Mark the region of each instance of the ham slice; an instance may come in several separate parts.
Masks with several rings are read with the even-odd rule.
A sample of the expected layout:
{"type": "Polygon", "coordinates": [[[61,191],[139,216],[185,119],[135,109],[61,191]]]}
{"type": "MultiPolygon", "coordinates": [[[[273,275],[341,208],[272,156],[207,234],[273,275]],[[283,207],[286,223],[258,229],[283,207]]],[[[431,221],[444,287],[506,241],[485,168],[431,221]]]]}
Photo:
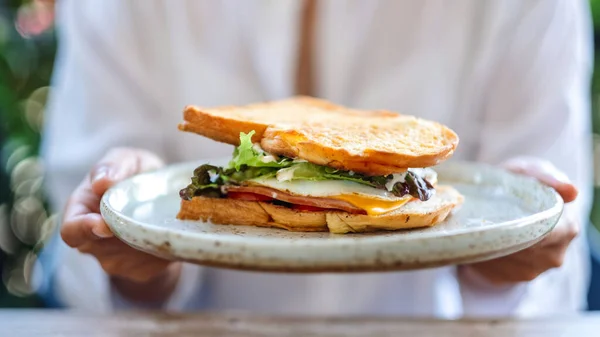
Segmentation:
{"type": "Polygon", "coordinates": [[[354,214],[366,214],[365,211],[345,201],[341,200],[326,198],[311,197],[291,195],[291,194],[266,187],[258,186],[236,186],[230,185],[226,187],[226,191],[245,193],[252,193],[261,195],[292,204],[310,206],[327,209],[333,209],[342,210],[354,214]]]}

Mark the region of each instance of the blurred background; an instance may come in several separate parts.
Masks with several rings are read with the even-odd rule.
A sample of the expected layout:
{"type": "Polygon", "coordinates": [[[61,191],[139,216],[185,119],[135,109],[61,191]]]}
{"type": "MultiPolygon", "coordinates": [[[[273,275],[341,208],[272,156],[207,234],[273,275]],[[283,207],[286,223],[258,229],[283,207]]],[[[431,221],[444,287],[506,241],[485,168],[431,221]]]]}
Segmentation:
{"type": "MultiPolygon", "coordinates": [[[[57,224],[55,215],[49,214],[42,189],[44,168],[38,156],[41,127],[49,88],[57,42],[54,32],[53,0],[0,0],[0,281],[0,307],[39,307],[44,305],[34,294],[40,285],[30,278],[32,268],[39,268],[37,253],[57,224]]],[[[600,310],[600,70],[600,62],[596,62],[594,75],[591,85],[592,115],[594,130],[594,151],[596,170],[594,206],[590,218],[589,237],[592,250],[590,258],[593,264],[593,278],[589,296],[590,310],[600,310]]],[[[600,46],[600,0],[590,0],[595,30],[596,46],[600,46]]],[[[600,48],[596,47],[596,60],[600,60],[600,48]]]]}
{"type": "Polygon", "coordinates": [[[52,216],[48,214],[42,190],[43,165],[37,156],[44,108],[49,88],[57,42],[53,31],[54,14],[52,1],[0,0],[0,277],[0,307],[34,307],[43,305],[33,294],[37,287],[29,277],[36,263],[36,254],[40,249],[45,237],[44,232],[49,233],[54,225],[52,216]]]}

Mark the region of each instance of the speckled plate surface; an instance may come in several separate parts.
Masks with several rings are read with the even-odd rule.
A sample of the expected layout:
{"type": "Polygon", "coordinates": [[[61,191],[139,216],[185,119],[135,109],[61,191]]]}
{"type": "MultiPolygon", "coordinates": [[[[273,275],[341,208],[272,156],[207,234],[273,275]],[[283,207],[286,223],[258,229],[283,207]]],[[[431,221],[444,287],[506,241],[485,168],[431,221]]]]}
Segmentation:
{"type": "MultiPolygon", "coordinates": [[[[187,185],[192,172],[199,163],[189,163],[170,166],[164,169],[139,175],[114,186],[103,197],[100,209],[108,225],[119,238],[133,247],[164,258],[222,267],[251,270],[302,272],[322,272],[408,270],[480,261],[506,255],[528,247],[543,238],[557,223],[563,208],[562,200],[554,190],[539,183],[533,179],[509,173],[497,168],[474,163],[450,162],[436,167],[440,183],[454,185],[465,197],[465,203],[444,222],[431,228],[362,234],[296,233],[278,229],[223,225],[175,219],[180,203],[178,190],[187,185]]],[[[213,160],[213,164],[222,164],[222,160],[213,160]]]]}

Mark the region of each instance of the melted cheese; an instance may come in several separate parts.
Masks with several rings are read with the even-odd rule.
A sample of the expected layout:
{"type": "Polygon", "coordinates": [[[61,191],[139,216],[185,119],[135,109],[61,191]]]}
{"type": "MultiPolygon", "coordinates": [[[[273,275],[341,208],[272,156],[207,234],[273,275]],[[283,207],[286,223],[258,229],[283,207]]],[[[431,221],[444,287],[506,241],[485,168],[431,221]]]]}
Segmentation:
{"type": "Polygon", "coordinates": [[[331,196],[332,199],[342,200],[347,202],[353,205],[366,211],[368,215],[372,216],[376,216],[391,212],[400,208],[412,199],[411,195],[400,198],[396,200],[385,200],[373,198],[368,196],[360,195],[351,195],[347,194],[345,195],[331,196]]]}

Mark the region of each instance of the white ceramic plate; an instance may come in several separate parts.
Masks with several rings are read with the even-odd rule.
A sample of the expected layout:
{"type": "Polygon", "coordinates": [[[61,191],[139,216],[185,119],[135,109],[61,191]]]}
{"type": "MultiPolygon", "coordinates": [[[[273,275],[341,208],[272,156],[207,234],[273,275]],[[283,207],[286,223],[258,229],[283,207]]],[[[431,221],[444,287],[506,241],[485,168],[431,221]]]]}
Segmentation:
{"type": "MultiPolygon", "coordinates": [[[[497,168],[479,164],[460,162],[450,162],[436,167],[440,183],[454,185],[465,197],[465,203],[444,222],[431,228],[362,234],[298,233],[278,229],[223,225],[175,219],[180,203],[178,191],[188,184],[193,170],[200,163],[186,163],[139,175],[116,185],[103,196],[100,210],[108,225],[119,238],[133,247],[167,259],[182,260],[206,265],[240,269],[270,271],[309,272],[407,270],[480,261],[506,255],[525,248],[540,240],[555,226],[562,212],[563,202],[556,192],[533,179],[512,174],[497,168]]],[[[213,160],[213,164],[222,164],[224,160],[213,160]]]]}

